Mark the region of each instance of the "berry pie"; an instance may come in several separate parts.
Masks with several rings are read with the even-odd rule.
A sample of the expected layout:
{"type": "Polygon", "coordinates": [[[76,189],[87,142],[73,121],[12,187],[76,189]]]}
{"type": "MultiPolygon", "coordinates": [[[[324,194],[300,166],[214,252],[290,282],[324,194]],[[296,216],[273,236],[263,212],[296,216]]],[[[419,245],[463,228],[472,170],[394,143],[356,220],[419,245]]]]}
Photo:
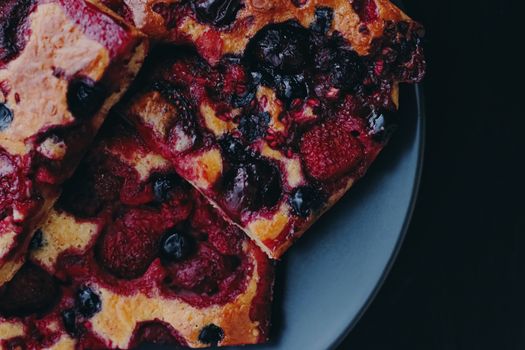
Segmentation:
{"type": "Polygon", "coordinates": [[[364,174],[387,142],[394,124],[393,116],[398,108],[398,84],[419,82],[424,75],[425,63],[421,47],[422,27],[385,0],[304,1],[284,0],[248,0],[241,2],[234,0],[197,0],[188,2],[126,1],[115,8],[155,39],[180,45],[174,48],[160,47],[151,55],[137,86],[119,107],[121,114],[135,124],[148,144],[174,164],[176,171],[206,196],[230,220],[239,226],[272,258],[279,258],[305,230],[364,174]]]}
{"type": "Polygon", "coordinates": [[[0,285],[9,280],[23,263],[28,244],[35,229],[58,196],[60,184],[71,174],[89,142],[103,121],[107,112],[119,99],[140,68],[147,51],[147,39],[107,8],[82,0],[1,0],[0,5],[0,285]]]}
{"type": "Polygon", "coordinates": [[[73,177],[65,184],[63,194],[31,241],[30,258],[12,279],[0,289],[0,349],[127,349],[142,343],[165,343],[193,347],[263,343],[268,336],[269,310],[273,280],[273,263],[239,228],[224,221],[199,192],[174,173],[169,162],[145,146],[130,126],[111,116],[104,126],[96,142],[73,177]]]}

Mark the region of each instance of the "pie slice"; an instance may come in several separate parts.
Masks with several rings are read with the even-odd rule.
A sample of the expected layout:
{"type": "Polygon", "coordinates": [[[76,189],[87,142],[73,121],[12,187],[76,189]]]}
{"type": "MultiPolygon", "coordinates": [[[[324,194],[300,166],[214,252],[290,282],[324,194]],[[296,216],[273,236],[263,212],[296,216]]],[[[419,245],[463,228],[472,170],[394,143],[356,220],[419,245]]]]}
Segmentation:
{"type": "MultiPolygon", "coordinates": [[[[387,1],[306,1],[303,5],[287,1],[247,1],[237,5],[232,1],[225,1],[185,2],[172,2],[167,15],[157,4],[150,8],[167,18],[168,36],[173,39],[184,38],[197,49],[161,47],[151,58],[134,93],[120,107],[121,113],[136,125],[147,142],[173,163],[178,173],[196,187],[233,222],[241,227],[271,258],[279,258],[306,229],[347,191],[367,170],[389,139],[398,105],[398,84],[419,82],[424,75],[425,63],[421,46],[422,28],[387,1]],[[236,8],[236,15],[228,16],[236,8]]],[[[143,5],[129,6],[135,20],[139,17],[134,9],[143,5]]]]}
{"type": "Polygon", "coordinates": [[[199,193],[174,173],[169,162],[145,146],[130,127],[111,117],[104,126],[96,143],[82,162],[75,176],[66,183],[63,194],[31,242],[31,258],[0,292],[0,349],[15,349],[19,346],[32,349],[122,349],[133,348],[144,342],[178,344],[182,346],[197,347],[252,344],[267,340],[273,280],[273,263],[240,229],[224,221],[199,193]]]}
{"type": "Polygon", "coordinates": [[[88,144],[102,123],[109,108],[116,103],[138,71],[144,59],[148,46],[145,37],[107,9],[88,1],[76,0],[41,1],[37,0],[1,0],[0,5],[0,285],[9,280],[23,263],[28,244],[35,229],[58,196],[60,184],[71,174],[88,144]]]}

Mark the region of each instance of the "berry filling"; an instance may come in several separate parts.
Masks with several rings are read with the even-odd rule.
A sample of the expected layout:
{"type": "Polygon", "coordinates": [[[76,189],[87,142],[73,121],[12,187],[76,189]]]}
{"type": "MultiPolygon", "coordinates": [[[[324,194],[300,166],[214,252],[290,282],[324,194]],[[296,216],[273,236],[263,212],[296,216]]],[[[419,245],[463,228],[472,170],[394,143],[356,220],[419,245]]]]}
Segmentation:
{"type": "MultiPolygon", "coordinates": [[[[81,348],[105,348],[104,343],[91,331],[90,320],[105,309],[101,287],[123,296],[138,294],[150,295],[154,289],[165,299],[179,299],[197,308],[216,307],[234,301],[239,294],[243,293],[254,270],[254,259],[261,262],[261,285],[272,284],[265,280],[271,276],[265,257],[258,251],[247,247],[246,237],[239,229],[225,222],[203,198],[165,165],[145,176],[140,174],[133,160],[153,155],[126,124],[109,120],[101,132],[101,139],[83,161],[79,172],[68,182],[56,207],[59,212],[73,214],[79,223],[87,222],[99,224],[98,232],[86,248],[79,250],[75,247],[62,251],[55,265],[53,277],[37,265],[28,262],[0,291],[0,317],[22,317],[36,329],[22,341],[31,346],[52,346],[57,339],[60,330],[52,330],[46,325],[58,321],[61,330],[77,340],[81,348]]],[[[130,343],[133,347],[141,343],[165,343],[186,345],[185,341],[167,324],[152,320],[137,325],[130,343]]],[[[199,339],[204,344],[217,344],[225,335],[207,326],[199,339]]],[[[45,231],[41,230],[32,239],[31,250],[37,252],[46,249],[45,231]]],[[[266,315],[257,304],[253,315],[266,315]]],[[[264,288],[264,295],[271,293],[264,288]]]]}
{"type": "Polygon", "coordinates": [[[221,304],[226,302],[242,291],[249,263],[242,249],[243,236],[240,231],[229,226],[213,212],[202,199],[194,198],[197,194],[174,173],[152,173],[147,180],[141,180],[135,169],[107,151],[106,147],[130,160],[139,155],[146,155],[148,151],[126,126],[118,125],[108,132],[111,125],[102,134],[108,140],[91,152],[81,166],[81,171],[66,184],[64,194],[57,204],[58,208],[90,221],[96,219],[103,221],[103,230],[95,243],[94,250],[76,258],[67,253],[59,263],[65,275],[81,280],[90,272],[90,265],[101,273],[96,279],[123,294],[129,293],[128,287],[145,288],[152,283],[161,283],[161,288],[168,297],[179,297],[195,305],[221,304]],[[79,267],[74,268],[69,263],[79,267]]]}

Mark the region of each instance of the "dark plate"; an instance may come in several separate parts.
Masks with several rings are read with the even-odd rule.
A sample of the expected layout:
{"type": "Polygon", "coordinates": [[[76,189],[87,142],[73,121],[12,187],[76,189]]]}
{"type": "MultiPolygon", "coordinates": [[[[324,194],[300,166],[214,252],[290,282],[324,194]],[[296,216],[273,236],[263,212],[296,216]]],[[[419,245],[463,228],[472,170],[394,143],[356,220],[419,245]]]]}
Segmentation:
{"type": "MultiPolygon", "coordinates": [[[[424,116],[421,86],[401,88],[401,108],[399,114],[399,127],[388,145],[363,179],[338,203],[314,225],[296,245],[285,255],[285,259],[279,263],[274,312],[272,341],[266,345],[243,348],[261,350],[320,350],[334,348],[353,327],[375,295],[387,274],[400,247],[410,219],[417,193],[422,162],[424,127],[424,116]]],[[[143,346],[143,350],[164,349],[168,347],[143,346]]]]}

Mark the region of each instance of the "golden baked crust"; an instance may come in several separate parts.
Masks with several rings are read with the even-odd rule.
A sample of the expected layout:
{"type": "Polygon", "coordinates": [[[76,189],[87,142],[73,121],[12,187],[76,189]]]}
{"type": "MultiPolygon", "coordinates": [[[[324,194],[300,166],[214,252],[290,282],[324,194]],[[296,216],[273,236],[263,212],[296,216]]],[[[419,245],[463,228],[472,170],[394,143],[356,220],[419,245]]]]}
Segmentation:
{"type": "MultiPolygon", "coordinates": [[[[66,184],[64,193],[44,222],[32,244],[31,259],[19,273],[44,269],[46,274],[53,275],[60,290],[60,298],[51,302],[52,306],[42,309],[33,308],[26,318],[10,309],[6,318],[6,304],[0,300],[0,349],[21,342],[32,348],[91,349],[95,348],[128,349],[146,341],[176,343],[194,348],[206,347],[215,342],[222,346],[260,343],[267,340],[274,267],[265,254],[238,229],[223,221],[200,194],[180,179],[174,178],[169,162],[151,151],[138,139],[133,130],[113,117],[104,126],[95,144],[81,164],[78,173],[66,184]],[[124,271],[118,269],[119,251],[131,256],[139,256],[148,239],[160,233],[159,250],[136,275],[129,275],[137,266],[128,260],[124,271]],[[164,251],[165,240],[176,231],[195,241],[192,251],[174,261],[169,260],[164,251]],[[85,316],[85,309],[78,302],[78,292],[88,288],[100,306],[85,316]],[[147,228],[140,244],[134,245],[135,236],[143,227],[147,228]],[[111,240],[117,229],[125,240],[111,240]],[[107,256],[104,248],[108,241],[112,256],[107,256]],[[188,274],[194,274],[194,279],[184,280],[188,274]],[[121,251],[115,243],[126,244],[121,251]],[[76,323],[69,319],[72,309],[76,323]],[[129,233],[121,225],[124,221],[129,228],[129,233]]],[[[25,280],[17,275],[6,289],[17,283],[19,289],[25,280]]],[[[0,298],[10,297],[10,293],[0,290],[0,298]]]]}
{"type": "MultiPolygon", "coordinates": [[[[361,55],[367,54],[373,39],[381,36],[385,25],[385,21],[400,21],[409,19],[403,12],[388,0],[373,0],[377,8],[378,16],[364,24],[358,13],[350,0],[312,0],[302,1],[282,0],[248,0],[242,2],[240,10],[236,13],[235,20],[225,26],[219,27],[200,21],[187,5],[189,3],[176,0],[104,0],[119,9],[129,17],[139,29],[156,40],[181,44],[187,42],[191,42],[195,44],[201,54],[212,63],[216,63],[224,54],[242,54],[247,43],[260,29],[269,24],[295,20],[305,27],[309,27],[315,19],[315,12],[318,7],[328,7],[334,9],[334,20],[330,32],[336,31],[341,33],[344,38],[348,40],[354,49],[361,55]],[[209,45],[215,47],[212,54],[208,49],[209,45]],[[297,2],[304,3],[297,6],[297,2]]],[[[365,4],[367,1],[354,0],[365,4]]]]}
{"type": "Polygon", "coordinates": [[[81,0],[65,1],[10,0],[0,3],[0,160],[0,285],[8,281],[22,264],[27,247],[34,230],[54,203],[59,193],[60,184],[69,177],[90,141],[102,123],[108,111],[118,100],[139,70],[147,51],[147,43],[144,36],[104,8],[90,2],[81,0]]]}

